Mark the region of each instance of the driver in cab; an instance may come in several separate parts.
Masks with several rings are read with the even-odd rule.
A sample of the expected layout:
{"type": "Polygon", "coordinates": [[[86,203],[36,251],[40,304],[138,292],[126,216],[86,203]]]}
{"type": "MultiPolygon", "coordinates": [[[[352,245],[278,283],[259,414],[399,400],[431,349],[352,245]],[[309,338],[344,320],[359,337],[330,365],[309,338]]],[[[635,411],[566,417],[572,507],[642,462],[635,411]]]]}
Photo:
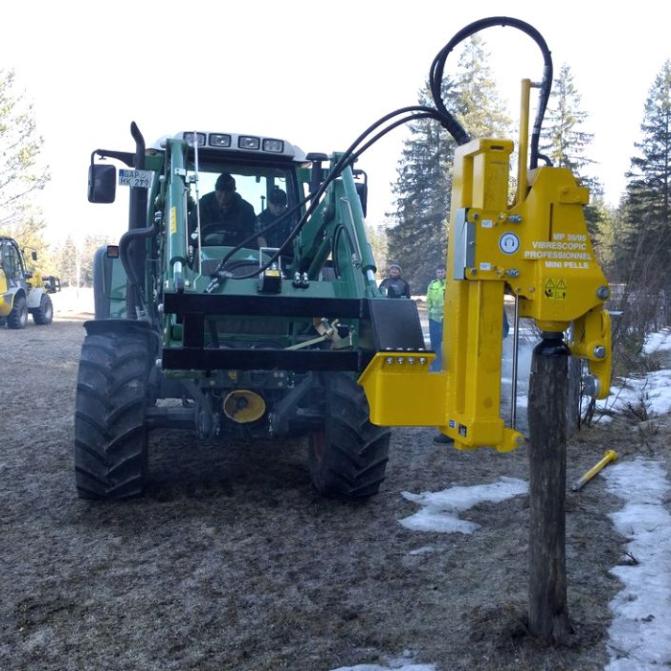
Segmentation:
{"type": "MultiPolygon", "coordinates": [[[[237,191],[235,179],[228,173],[221,173],[217,179],[215,186],[215,191],[205,195],[199,200],[200,212],[201,238],[203,245],[218,245],[235,246],[241,243],[247,238],[257,232],[257,219],[252,205],[243,199],[237,191]]],[[[255,246],[256,241],[250,241],[247,246],[255,246]]],[[[193,217],[193,227],[195,230],[195,211],[193,217]]]]}

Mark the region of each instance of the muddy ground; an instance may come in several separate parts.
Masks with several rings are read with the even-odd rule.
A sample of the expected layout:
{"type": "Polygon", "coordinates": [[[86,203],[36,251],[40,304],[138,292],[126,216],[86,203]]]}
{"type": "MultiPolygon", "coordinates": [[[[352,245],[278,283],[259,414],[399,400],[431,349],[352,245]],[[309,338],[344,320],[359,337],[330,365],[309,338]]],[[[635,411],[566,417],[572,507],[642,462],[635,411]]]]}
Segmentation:
{"type": "MultiPolygon", "coordinates": [[[[437,491],[451,486],[490,483],[502,476],[528,478],[526,449],[502,456],[485,449],[468,454],[432,444],[430,429],[402,429],[394,431],[388,476],[379,495],[362,506],[320,499],[311,488],[302,448],[295,444],[200,444],[187,434],[166,431],[151,440],[151,483],[144,499],[101,505],[76,498],[72,458],[73,413],[78,354],[84,333],[81,318],[60,319],[47,328],[30,324],[25,331],[2,330],[0,492],[0,669],[83,670],[118,669],[276,671],[280,669],[326,671],[340,666],[384,662],[409,650],[417,663],[433,663],[441,671],[460,669],[600,669],[607,660],[608,603],[621,586],[608,570],[620,560],[624,539],[615,533],[606,514],[622,507],[598,478],[567,500],[569,608],[575,633],[569,647],[545,649],[527,635],[524,623],[528,582],[527,557],[528,498],[518,497],[496,504],[481,504],[461,516],[482,526],[474,535],[422,533],[405,529],[397,522],[418,509],[399,492],[437,491]],[[411,554],[429,545],[434,551],[411,554]]],[[[613,447],[624,455],[662,451],[670,432],[666,421],[634,430],[625,424],[582,431],[568,448],[570,482],[613,447]]]]}

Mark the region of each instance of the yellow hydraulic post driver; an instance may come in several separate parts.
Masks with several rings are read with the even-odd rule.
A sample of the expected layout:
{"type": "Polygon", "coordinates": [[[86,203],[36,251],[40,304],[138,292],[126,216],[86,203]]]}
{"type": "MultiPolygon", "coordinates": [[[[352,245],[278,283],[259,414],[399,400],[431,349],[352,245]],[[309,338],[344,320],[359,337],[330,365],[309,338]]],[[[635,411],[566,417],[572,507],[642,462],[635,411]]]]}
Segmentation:
{"type": "Polygon", "coordinates": [[[611,367],[611,341],[610,318],[603,306],[609,295],[608,283],[594,256],[582,210],[590,195],[567,168],[553,167],[538,151],[541,125],[552,82],[551,57],[543,38],[533,27],[516,19],[498,16],[468,25],[438,54],[431,70],[431,87],[436,100],[447,54],[462,40],[477,31],[496,24],[519,28],[536,40],[545,58],[544,80],[539,86],[523,79],[518,160],[517,193],[513,203],[508,203],[510,158],[513,148],[512,140],[471,139],[451,116],[448,128],[459,144],[455,156],[448,249],[442,372],[429,372],[429,364],[436,355],[418,350],[377,352],[359,379],[370,405],[370,421],[379,425],[436,426],[455,441],[455,446],[462,449],[489,446],[509,452],[522,442],[521,434],[505,425],[500,415],[500,392],[502,348],[502,309],[505,290],[516,298],[516,317],[530,317],[543,332],[565,332],[571,325],[570,354],[588,360],[594,394],[601,399],[609,394],[611,367]],[[531,87],[540,87],[538,112],[529,144],[529,100],[531,87]],[[539,157],[549,165],[538,166],[539,157]]]}

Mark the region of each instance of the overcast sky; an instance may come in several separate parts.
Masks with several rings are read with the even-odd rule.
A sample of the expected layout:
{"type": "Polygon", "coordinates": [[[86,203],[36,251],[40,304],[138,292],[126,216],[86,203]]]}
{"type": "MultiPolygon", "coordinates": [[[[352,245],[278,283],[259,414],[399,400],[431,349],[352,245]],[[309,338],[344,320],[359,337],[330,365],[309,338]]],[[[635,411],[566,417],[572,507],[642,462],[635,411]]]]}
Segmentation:
{"type": "MultiPolygon", "coordinates": [[[[116,239],[126,226],[126,209],[86,203],[87,165],[94,148],[133,150],[128,124],[135,119],[149,142],[184,129],[243,132],[284,138],[307,151],[344,150],[359,133],[385,113],[415,102],[435,54],[464,25],[482,17],[504,14],[528,21],[544,35],[552,52],[556,73],[564,62],[570,65],[590,119],[586,129],[595,134],[592,152],[609,201],[617,203],[638,135],[646,97],[665,60],[671,58],[671,3],[646,0],[630,3],[498,1],[453,2],[340,0],[332,3],[319,0],[221,2],[119,1],[109,3],[45,3],[27,0],[3,7],[0,67],[16,69],[18,86],[32,99],[53,178],[44,195],[44,209],[51,237],[79,236],[89,231],[116,239]]],[[[542,73],[540,53],[528,37],[510,28],[491,28],[484,32],[500,80],[502,97],[509,99],[514,114],[518,113],[518,81],[526,76],[537,81],[542,73]]],[[[358,164],[368,172],[370,186],[369,221],[379,225],[392,204],[390,188],[404,135],[398,130],[366,153],[358,164]]]]}

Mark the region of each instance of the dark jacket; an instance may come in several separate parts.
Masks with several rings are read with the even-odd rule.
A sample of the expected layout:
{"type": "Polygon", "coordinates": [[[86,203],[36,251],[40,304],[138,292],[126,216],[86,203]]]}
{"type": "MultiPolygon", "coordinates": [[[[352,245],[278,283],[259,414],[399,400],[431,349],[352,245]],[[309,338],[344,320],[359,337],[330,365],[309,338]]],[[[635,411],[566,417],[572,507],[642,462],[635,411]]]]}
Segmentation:
{"type": "Polygon", "coordinates": [[[400,278],[386,278],[380,283],[379,288],[381,290],[386,290],[387,297],[394,298],[402,298],[400,297],[410,298],[410,288],[408,282],[399,277],[400,278]]]}
{"type": "MultiPolygon", "coordinates": [[[[267,247],[280,247],[288,237],[291,230],[291,222],[289,217],[286,217],[283,222],[275,226],[267,232],[262,234],[266,241],[267,247]]],[[[269,209],[265,209],[258,217],[259,231],[272,224],[280,218],[284,216],[286,211],[279,215],[274,215],[269,209]]],[[[291,248],[289,248],[286,252],[290,252],[291,248]]]]}
{"type": "MultiPolygon", "coordinates": [[[[218,233],[224,236],[223,244],[230,246],[237,245],[257,231],[257,224],[255,212],[251,204],[246,201],[237,193],[233,194],[233,199],[229,207],[225,210],[220,207],[214,191],[202,197],[200,203],[201,239],[212,233],[218,233]]],[[[257,246],[255,242],[249,246],[257,246]]]]}

